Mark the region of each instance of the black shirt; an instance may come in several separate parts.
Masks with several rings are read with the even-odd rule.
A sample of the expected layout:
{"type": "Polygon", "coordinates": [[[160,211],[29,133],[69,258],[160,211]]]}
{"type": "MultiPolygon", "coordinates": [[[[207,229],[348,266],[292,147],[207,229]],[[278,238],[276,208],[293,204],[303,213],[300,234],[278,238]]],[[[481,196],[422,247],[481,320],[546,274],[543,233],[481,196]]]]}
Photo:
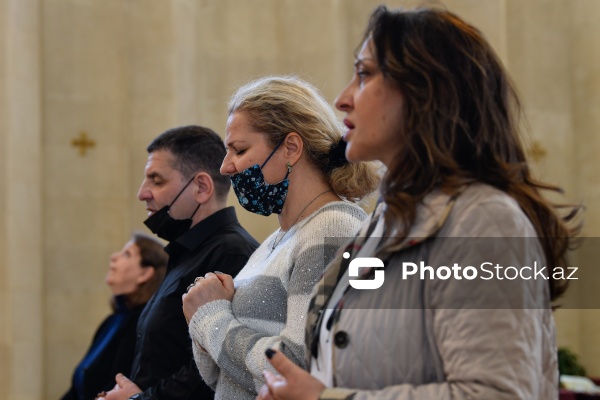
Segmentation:
{"type": "Polygon", "coordinates": [[[131,378],[143,391],[142,399],[213,399],[214,393],[202,380],[193,359],[192,345],[182,308],[182,295],[197,276],[203,276],[208,272],[218,271],[235,276],[246,263],[249,257],[258,246],[257,241],[239,224],[233,207],[228,207],[213,214],[201,221],[165,248],[169,256],[166,277],[156,293],[147,304],[138,321],[136,349],[131,378]]]}

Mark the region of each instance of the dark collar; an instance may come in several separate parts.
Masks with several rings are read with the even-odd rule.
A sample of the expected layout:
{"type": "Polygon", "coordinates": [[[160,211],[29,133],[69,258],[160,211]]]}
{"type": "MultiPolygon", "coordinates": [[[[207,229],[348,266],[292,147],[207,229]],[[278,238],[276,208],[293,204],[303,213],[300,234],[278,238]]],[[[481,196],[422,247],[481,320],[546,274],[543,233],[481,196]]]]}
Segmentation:
{"type": "Polygon", "coordinates": [[[212,214],[195,225],[173,242],[169,243],[165,248],[165,251],[170,255],[182,248],[188,251],[193,251],[201,245],[206,239],[210,238],[223,227],[229,224],[236,223],[238,222],[234,207],[226,207],[212,214]]]}
{"type": "Polygon", "coordinates": [[[127,296],[125,295],[117,295],[113,297],[113,307],[115,312],[123,312],[128,310],[129,308],[127,302],[127,296]]]}

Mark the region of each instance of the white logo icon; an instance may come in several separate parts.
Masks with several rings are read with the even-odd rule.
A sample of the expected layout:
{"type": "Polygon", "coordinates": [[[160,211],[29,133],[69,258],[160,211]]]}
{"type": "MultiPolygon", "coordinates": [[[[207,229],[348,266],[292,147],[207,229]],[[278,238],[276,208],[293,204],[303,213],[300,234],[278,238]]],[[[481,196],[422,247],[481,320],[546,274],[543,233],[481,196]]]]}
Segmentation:
{"type": "MultiPolygon", "coordinates": [[[[383,268],[384,264],[381,259],[374,257],[359,257],[352,260],[349,265],[349,277],[359,277],[359,268],[383,268]]],[[[384,270],[374,270],[374,278],[369,280],[359,279],[350,279],[349,284],[356,289],[366,289],[371,290],[380,288],[384,282],[384,270]]],[[[342,255],[346,259],[350,258],[350,253],[346,252],[342,255]]]]}

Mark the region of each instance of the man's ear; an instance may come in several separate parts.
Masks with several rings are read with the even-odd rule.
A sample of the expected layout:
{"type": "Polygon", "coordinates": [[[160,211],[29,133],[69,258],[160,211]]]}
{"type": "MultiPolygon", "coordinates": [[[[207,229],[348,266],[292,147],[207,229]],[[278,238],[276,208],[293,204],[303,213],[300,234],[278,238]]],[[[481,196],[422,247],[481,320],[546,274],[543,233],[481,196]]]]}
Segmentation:
{"type": "Polygon", "coordinates": [[[137,280],[137,284],[140,285],[152,279],[156,273],[155,267],[151,266],[141,267],[141,273],[138,277],[137,280]]]}
{"type": "Polygon", "coordinates": [[[203,204],[207,202],[213,196],[214,192],[214,183],[211,177],[208,173],[204,172],[199,172],[194,176],[195,190],[195,196],[196,200],[199,204],[203,204]]]}
{"type": "Polygon", "coordinates": [[[294,165],[300,158],[302,154],[303,150],[303,141],[301,137],[298,133],[294,132],[290,132],[284,140],[283,145],[285,151],[285,155],[290,164],[294,165]]]}

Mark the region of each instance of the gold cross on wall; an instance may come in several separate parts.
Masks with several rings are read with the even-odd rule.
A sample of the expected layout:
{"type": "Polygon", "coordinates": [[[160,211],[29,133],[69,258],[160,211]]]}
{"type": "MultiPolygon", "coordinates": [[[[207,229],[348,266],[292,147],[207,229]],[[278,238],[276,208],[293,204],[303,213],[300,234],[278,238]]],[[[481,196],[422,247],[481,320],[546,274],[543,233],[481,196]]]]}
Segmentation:
{"type": "Polygon", "coordinates": [[[71,144],[74,147],[78,147],[79,149],[79,155],[84,156],[89,148],[91,148],[95,147],[95,141],[88,139],[87,133],[85,131],[81,131],[78,138],[74,139],[72,139],[71,144]]]}
{"type": "Polygon", "coordinates": [[[528,155],[532,158],[534,162],[538,162],[542,159],[547,155],[547,151],[546,150],[541,144],[539,141],[535,140],[531,146],[528,150],[528,155]]]}

